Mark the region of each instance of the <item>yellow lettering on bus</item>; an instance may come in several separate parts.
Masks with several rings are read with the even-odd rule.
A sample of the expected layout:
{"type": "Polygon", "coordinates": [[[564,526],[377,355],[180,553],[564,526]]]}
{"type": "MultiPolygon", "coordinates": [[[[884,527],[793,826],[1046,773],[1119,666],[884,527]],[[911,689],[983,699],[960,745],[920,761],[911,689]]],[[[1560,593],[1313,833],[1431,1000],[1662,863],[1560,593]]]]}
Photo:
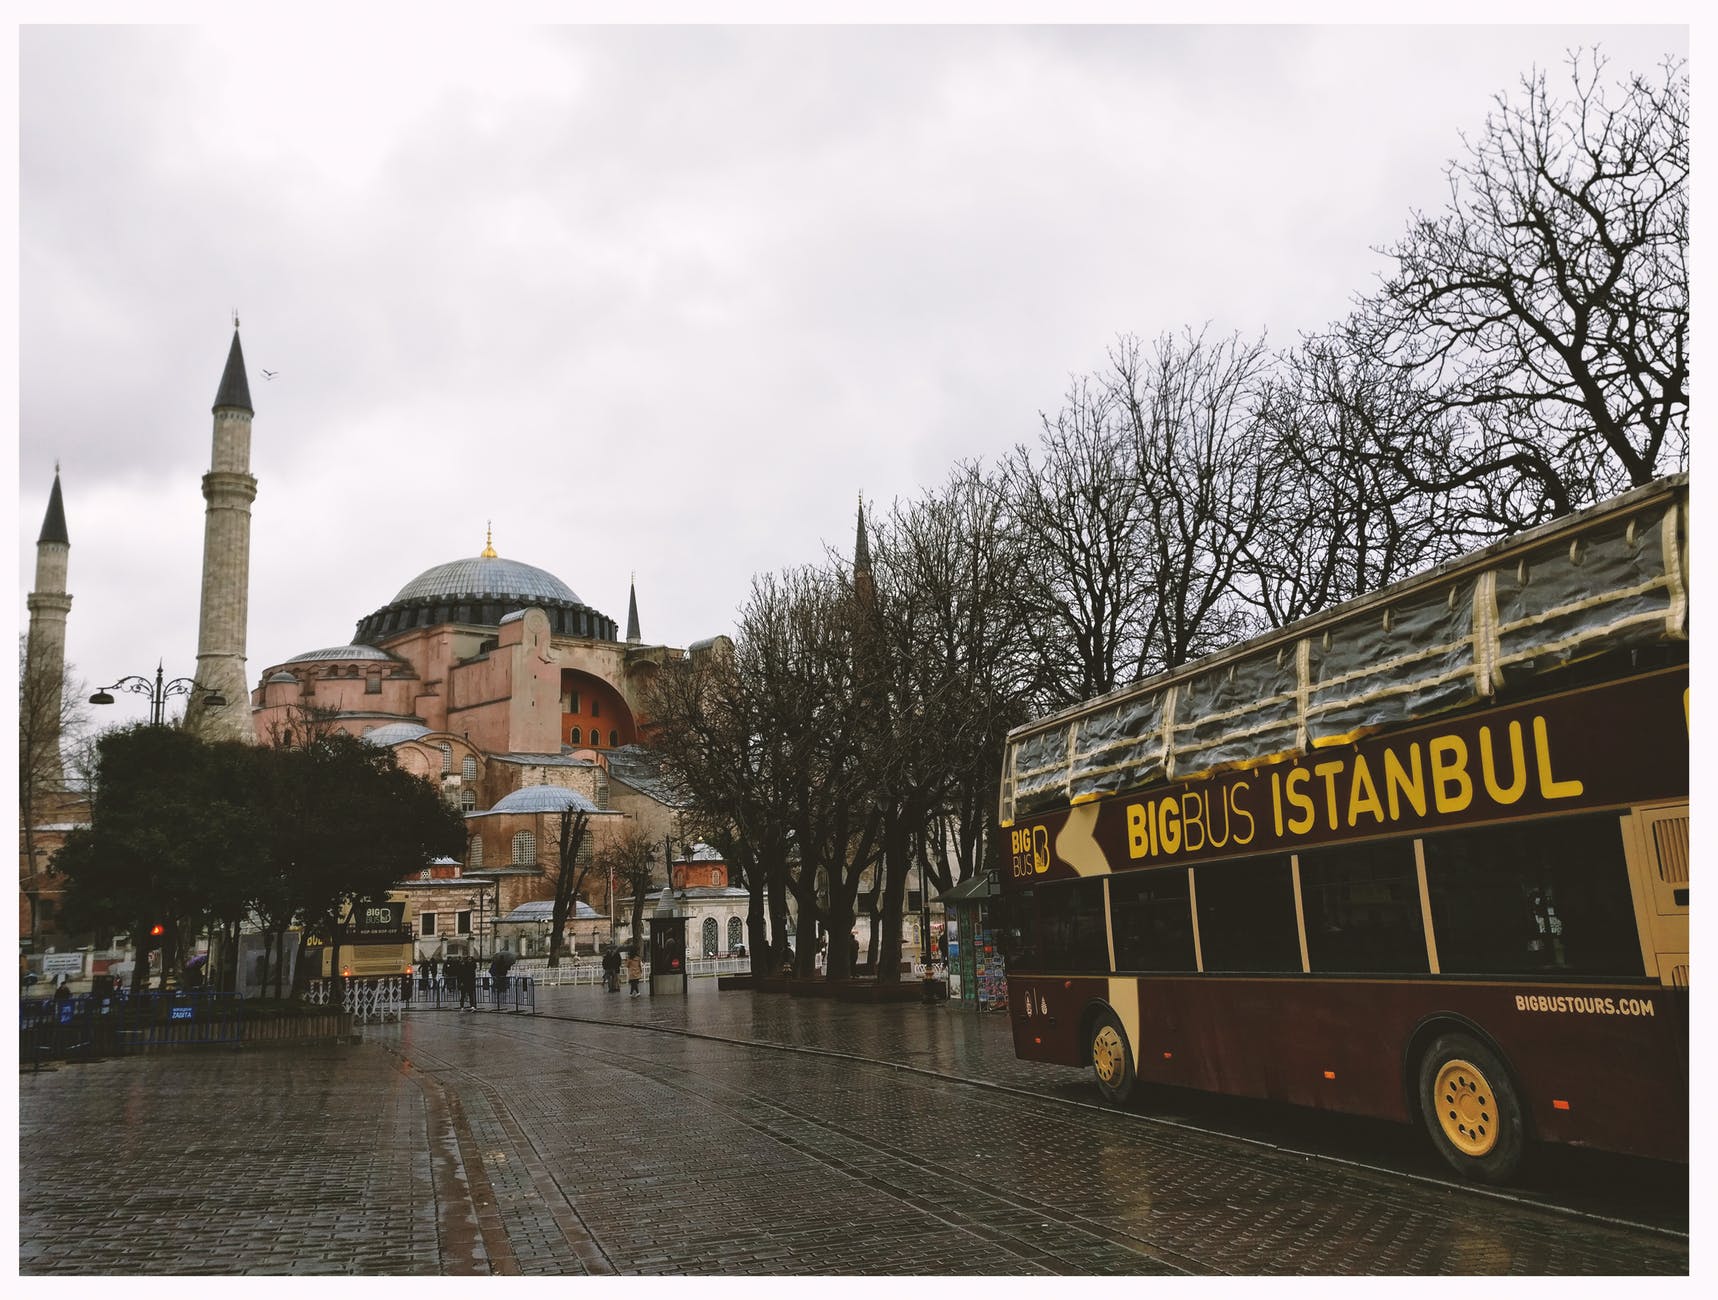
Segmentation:
{"type": "Polygon", "coordinates": [[[1584,790],[1583,782],[1578,779],[1560,780],[1553,778],[1547,724],[1544,717],[1536,715],[1533,719],[1533,725],[1540,793],[1546,799],[1569,798],[1581,796],[1584,790]]]}
{"type": "Polygon", "coordinates": [[[1304,817],[1290,818],[1287,823],[1287,830],[1295,834],[1302,834],[1313,827],[1316,817],[1316,807],[1311,797],[1303,791],[1296,791],[1297,779],[1300,785],[1305,787],[1310,781],[1310,773],[1304,768],[1296,767],[1288,773],[1284,781],[1284,793],[1288,803],[1302,811],[1304,817]]]}
{"type": "Polygon", "coordinates": [[[1147,855],[1149,847],[1146,826],[1146,808],[1140,804],[1127,804],[1126,810],[1129,856],[1136,859],[1147,855]]]}
{"type": "Polygon", "coordinates": [[[1338,823],[1337,801],[1335,777],[1343,771],[1345,765],[1342,760],[1336,759],[1317,764],[1313,770],[1316,775],[1324,779],[1328,814],[1328,829],[1336,830],[1338,823]]]}
{"type": "Polygon", "coordinates": [[[1202,795],[1195,791],[1189,790],[1182,794],[1182,827],[1186,852],[1195,852],[1206,846],[1208,838],[1205,822],[1205,802],[1202,795]],[[1193,831],[1196,827],[1199,832],[1197,842],[1193,839],[1193,831]]]}
{"type": "Polygon", "coordinates": [[[1356,825],[1362,812],[1369,812],[1377,824],[1384,824],[1385,814],[1364,755],[1356,754],[1347,813],[1347,825],[1352,828],[1356,825]]]}
{"type": "Polygon", "coordinates": [[[1174,796],[1165,796],[1158,805],[1157,828],[1157,838],[1164,855],[1174,855],[1180,846],[1179,802],[1174,796]]]}
{"type": "Polygon", "coordinates": [[[1429,741],[1428,748],[1435,802],[1438,811],[1444,813],[1464,811],[1472,803],[1473,783],[1466,769],[1468,758],[1467,746],[1460,736],[1448,735],[1434,738],[1429,741]]]}
{"type": "Polygon", "coordinates": [[[1251,812],[1243,806],[1238,797],[1241,792],[1250,789],[1246,781],[1237,781],[1228,791],[1228,800],[1231,816],[1237,819],[1245,819],[1247,829],[1243,836],[1238,827],[1231,832],[1234,843],[1238,846],[1245,846],[1251,842],[1256,832],[1256,824],[1251,812]]]}
{"type": "Polygon", "coordinates": [[[1399,796],[1405,796],[1416,815],[1425,817],[1427,808],[1419,746],[1417,742],[1410,745],[1411,775],[1403,767],[1394,749],[1386,748],[1384,754],[1386,792],[1390,821],[1398,820],[1402,814],[1399,796]]]}
{"type": "Polygon", "coordinates": [[[1520,721],[1511,721],[1508,726],[1512,779],[1508,786],[1501,786],[1497,781],[1496,763],[1490,726],[1479,727],[1479,742],[1482,779],[1487,792],[1493,801],[1506,806],[1518,800],[1526,789],[1527,774],[1520,721]]]}
{"type": "Polygon", "coordinates": [[[1270,775],[1271,783],[1271,796],[1274,830],[1277,838],[1281,838],[1284,834],[1284,824],[1281,793],[1281,785],[1280,774],[1273,770],[1270,775]]]}

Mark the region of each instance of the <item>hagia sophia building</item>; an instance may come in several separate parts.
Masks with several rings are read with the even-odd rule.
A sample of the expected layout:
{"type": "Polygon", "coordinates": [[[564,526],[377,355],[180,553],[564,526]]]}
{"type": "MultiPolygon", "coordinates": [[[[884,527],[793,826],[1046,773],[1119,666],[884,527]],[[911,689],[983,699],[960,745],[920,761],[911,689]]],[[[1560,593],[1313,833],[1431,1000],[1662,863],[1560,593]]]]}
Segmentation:
{"type": "MultiPolygon", "coordinates": [[[[348,643],[311,648],[260,670],[254,689],[242,690],[250,510],[257,484],[249,474],[250,399],[237,325],[214,406],[213,468],[203,481],[207,512],[197,673],[184,725],[198,734],[276,744],[311,721],[392,748],[402,767],[436,783],[447,800],[466,814],[468,840],[464,861],[441,860],[401,887],[422,960],[493,946],[494,921],[552,893],[550,878],[563,806],[586,811],[591,829],[581,857],[629,825],[642,828],[654,844],[672,848],[674,884],[689,891],[691,948],[725,952],[739,943],[746,891],[728,886],[724,867],[713,872],[709,848],[681,843],[677,802],[641,741],[648,729],[643,690],[663,662],[717,650],[727,638],[712,638],[685,650],[642,642],[634,587],[625,632],[553,573],[498,553],[490,533],[479,555],[439,562],[406,581],[391,598],[358,619],[348,643]]],[[[67,532],[57,473],[31,595],[32,644],[63,645],[67,532]]],[[[592,871],[569,937],[585,948],[610,935],[611,885],[592,871]]]]}

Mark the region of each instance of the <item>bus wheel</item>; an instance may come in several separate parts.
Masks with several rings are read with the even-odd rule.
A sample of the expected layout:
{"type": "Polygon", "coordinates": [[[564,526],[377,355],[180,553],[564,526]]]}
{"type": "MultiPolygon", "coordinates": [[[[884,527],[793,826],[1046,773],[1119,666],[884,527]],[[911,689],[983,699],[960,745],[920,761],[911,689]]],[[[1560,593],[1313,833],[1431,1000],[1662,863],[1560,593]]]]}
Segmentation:
{"type": "Polygon", "coordinates": [[[1124,1104],[1131,1094],[1135,1083],[1135,1072],[1130,1048],[1122,1025],[1114,1013],[1106,1010],[1099,1013],[1092,1025],[1089,1043],[1095,1078],[1100,1093],[1107,1102],[1116,1105],[1124,1104]]]}
{"type": "Polygon", "coordinates": [[[1494,1184],[1509,1181],[1520,1167],[1526,1146],[1521,1106],[1501,1060],[1490,1049],[1468,1035],[1457,1033],[1438,1038],[1420,1060],[1419,1093],[1422,1115],[1435,1147],[1444,1160],[1463,1177],[1494,1184]]]}

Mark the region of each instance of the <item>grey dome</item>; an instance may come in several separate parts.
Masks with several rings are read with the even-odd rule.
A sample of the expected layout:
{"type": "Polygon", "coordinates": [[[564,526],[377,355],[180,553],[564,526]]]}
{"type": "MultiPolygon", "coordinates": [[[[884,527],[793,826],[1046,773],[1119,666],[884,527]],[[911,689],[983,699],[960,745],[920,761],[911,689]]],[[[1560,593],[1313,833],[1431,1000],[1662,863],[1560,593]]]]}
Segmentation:
{"type": "Polygon", "coordinates": [[[408,721],[402,721],[380,725],[361,737],[367,743],[378,746],[390,746],[418,738],[428,733],[430,728],[420,723],[408,721]]]}
{"type": "Polygon", "coordinates": [[[370,646],[409,629],[455,624],[498,627],[510,616],[533,606],[544,610],[553,634],[616,641],[617,628],[613,620],[584,604],[572,589],[544,569],[491,554],[451,561],[425,571],[402,587],[391,601],[359,622],[353,640],[370,646]]]}
{"type": "Polygon", "coordinates": [[[393,598],[394,602],[451,597],[516,597],[577,605],[584,603],[565,583],[546,571],[521,562],[499,557],[475,557],[447,562],[426,571],[406,584],[393,598]]]}
{"type": "Polygon", "coordinates": [[[535,785],[524,787],[505,796],[488,810],[491,814],[506,813],[557,813],[566,809],[591,813],[600,811],[594,803],[582,794],[559,786],[535,785]]]}
{"type": "Polygon", "coordinates": [[[298,680],[293,674],[283,671],[279,671],[269,676],[266,680],[266,684],[298,684],[298,680]]]}
{"type": "Polygon", "coordinates": [[[340,661],[349,660],[386,661],[392,659],[387,653],[372,646],[354,644],[342,646],[328,647],[295,655],[286,662],[293,663],[316,661],[340,661]]]}

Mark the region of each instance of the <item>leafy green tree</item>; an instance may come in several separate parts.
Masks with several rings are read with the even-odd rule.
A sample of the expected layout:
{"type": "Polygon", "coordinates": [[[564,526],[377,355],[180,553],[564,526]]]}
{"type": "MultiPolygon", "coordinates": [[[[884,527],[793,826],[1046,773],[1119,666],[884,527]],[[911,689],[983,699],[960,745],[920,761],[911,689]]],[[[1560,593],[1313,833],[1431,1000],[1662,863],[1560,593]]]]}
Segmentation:
{"type": "Polygon", "coordinates": [[[91,825],[73,830],[54,858],[54,868],[66,878],[65,906],[68,919],[80,928],[128,932],[137,955],[132,988],[144,987],[153,928],[160,924],[163,969],[173,970],[186,934],[201,918],[239,906],[257,849],[257,819],[249,795],[250,747],[231,742],[209,744],[177,729],[141,724],[107,733],[98,742],[91,801],[91,825]]]}

